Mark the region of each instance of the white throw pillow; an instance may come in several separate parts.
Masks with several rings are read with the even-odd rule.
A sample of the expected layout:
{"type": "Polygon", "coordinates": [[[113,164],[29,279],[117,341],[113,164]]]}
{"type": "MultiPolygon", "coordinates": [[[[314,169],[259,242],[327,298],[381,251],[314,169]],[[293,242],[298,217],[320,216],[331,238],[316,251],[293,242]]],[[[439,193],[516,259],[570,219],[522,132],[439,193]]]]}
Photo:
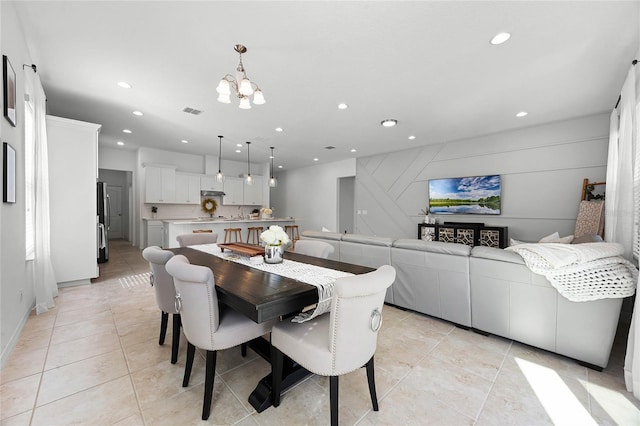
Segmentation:
{"type": "Polygon", "coordinates": [[[510,242],[509,246],[513,246],[521,244],[526,244],[527,242],[510,238],[510,242]]]}
{"type": "Polygon", "coordinates": [[[539,243],[545,243],[556,242],[560,237],[558,232],[555,232],[551,234],[544,237],[539,240],[539,243]]]}
{"type": "Polygon", "coordinates": [[[552,243],[569,244],[573,241],[574,237],[573,235],[566,236],[564,237],[560,237],[558,232],[556,232],[547,236],[546,236],[539,240],[539,243],[552,243]]]}

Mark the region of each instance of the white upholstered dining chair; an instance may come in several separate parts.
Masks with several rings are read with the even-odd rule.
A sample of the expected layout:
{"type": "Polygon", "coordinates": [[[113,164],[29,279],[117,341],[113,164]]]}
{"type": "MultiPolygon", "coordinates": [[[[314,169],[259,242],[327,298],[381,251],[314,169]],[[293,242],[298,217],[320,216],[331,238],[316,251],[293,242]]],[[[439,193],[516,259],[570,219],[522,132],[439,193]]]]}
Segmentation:
{"type": "MultiPolygon", "coordinates": [[[[210,268],[196,265],[191,265],[186,257],[181,255],[176,255],[166,265],[167,271],[173,276],[176,289],[175,305],[182,318],[183,330],[188,342],[187,359],[182,387],[188,386],[196,347],[206,350],[206,372],[202,416],[202,420],[207,420],[210,414],[212,401],[217,351],[226,349],[243,344],[270,332],[274,322],[255,323],[243,314],[230,308],[219,310],[213,272],[210,268]]],[[[243,355],[247,352],[243,348],[243,355]]]]}
{"type": "Polygon", "coordinates": [[[165,339],[169,314],[172,314],[173,325],[172,340],[171,363],[174,364],[177,362],[179,347],[181,320],[180,314],[175,309],[175,291],[173,278],[166,271],[165,266],[168,260],[172,258],[174,254],[170,251],[164,250],[156,246],[151,246],[144,249],[142,254],[144,259],[149,262],[151,271],[150,280],[155,292],[156,300],[158,307],[161,311],[161,326],[159,340],[159,345],[163,345],[165,339]]]}
{"type": "Polygon", "coordinates": [[[394,283],[396,272],[391,265],[383,265],[375,271],[365,274],[351,276],[337,279],[334,286],[330,313],[325,314],[303,323],[284,321],[273,326],[271,337],[272,350],[272,402],[276,408],[280,403],[281,383],[283,368],[283,353],[306,369],[316,374],[330,377],[330,399],[331,425],[338,425],[338,376],[346,374],[366,365],[369,389],[374,412],[378,410],[374,373],[374,355],[377,344],[377,337],[382,321],[382,311],[386,289],[394,283]]]}
{"type": "Polygon", "coordinates": [[[307,239],[300,239],[295,242],[295,247],[294,252],[296,253],[322,258],[328,258],[334,251],[334,247],[326,242],[307,239]]]}
{"type": "Polygon", "coordinates": [[[200,233],[194,233],[182,234],[175,237],[180,247],[185,247],[193,245],[208,244],[217,243],[218,234],[213,232],[207,233],[204,232],[200,233]]]}

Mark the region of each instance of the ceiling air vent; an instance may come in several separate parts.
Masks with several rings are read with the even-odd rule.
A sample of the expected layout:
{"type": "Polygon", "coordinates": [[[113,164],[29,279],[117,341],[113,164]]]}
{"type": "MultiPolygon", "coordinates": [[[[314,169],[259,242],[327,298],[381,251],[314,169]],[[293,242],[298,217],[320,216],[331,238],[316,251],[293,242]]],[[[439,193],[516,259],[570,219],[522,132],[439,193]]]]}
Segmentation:
{"type": "Polygon", "coordinates": [[[335,147],[333,146],[325,146],[324,149],[331,150],[331,149],[335,149],[335,147]]]}
{"type": "Polygon", "coordinates": [[[196,115],[200,115],[203,111],[188,107],[185,107],[183,110],[183,112],[190,114],[196,115]]]}

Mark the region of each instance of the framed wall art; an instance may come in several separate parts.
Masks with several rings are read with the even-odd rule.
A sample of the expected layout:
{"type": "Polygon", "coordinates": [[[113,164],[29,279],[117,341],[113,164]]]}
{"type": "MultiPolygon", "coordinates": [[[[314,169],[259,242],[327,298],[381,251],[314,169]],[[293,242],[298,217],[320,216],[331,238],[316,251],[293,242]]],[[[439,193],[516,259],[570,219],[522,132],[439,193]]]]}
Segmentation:
{"type": "Polygon", "coordinates": [[[14,127],[17,125],[16,108],[16,75],[11,65],[7,56],[3,54],[3,86],[4,108],[4,115],[7,119],[14,127]]]}
{"type": "Polygon", "coordinates": [[[6,141],[3,145],[3,202],[10,203],[16,203],[16,152],[6,141]]]}

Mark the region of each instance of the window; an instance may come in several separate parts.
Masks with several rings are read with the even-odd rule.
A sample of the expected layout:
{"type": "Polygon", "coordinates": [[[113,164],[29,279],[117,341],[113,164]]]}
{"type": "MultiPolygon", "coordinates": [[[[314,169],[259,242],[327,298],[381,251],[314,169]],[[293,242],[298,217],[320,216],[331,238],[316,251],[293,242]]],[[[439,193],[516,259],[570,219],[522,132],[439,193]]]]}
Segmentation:
{"type": "Polygon", "coordinates": [[[25,169],[25,238],[26,260],[34,260],[35,256],[35,213],[34,215],[35,189],[34,183],[35,179],[34,171],[35,159],[35,131],[34,110],[32,102],[25,102],[25,169]]]}

